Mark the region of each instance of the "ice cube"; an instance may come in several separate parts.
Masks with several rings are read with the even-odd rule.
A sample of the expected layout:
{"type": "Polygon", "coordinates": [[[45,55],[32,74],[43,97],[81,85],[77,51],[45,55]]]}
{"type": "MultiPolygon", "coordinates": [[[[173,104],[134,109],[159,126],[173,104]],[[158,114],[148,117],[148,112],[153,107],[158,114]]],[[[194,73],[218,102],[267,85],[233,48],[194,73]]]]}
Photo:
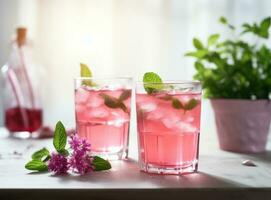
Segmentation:
{"type": "Polygon", "coordinates": [[[152,102],[148,103],[144,103],[140,105],[140,109],[144,111],[145,112],[149,112],[154,111],[157,107],[158,106],[154,103],[150,103],[152,102]]]}
{"type": "Polygon", "coordinates": [[[104,108],[100,107],[100,108],[91,109],[88,113],[88,117],[100,118],[104,118],[109,116],[109,112],[104,108]]]}
{"type": "Polygon", "coordinates": [[[88,107],[92,107],[90,108],[97,107],[101,106],[104,102],[104,101],[101,97],[96,94],[92,94],[94,95],[90,95],[88,99],[87,106],[88,107]]]}
{"type": "Polygon", "coordinates": [[[163,124],[168,128],[174,128],[175,127],[177,122],[178,122],[178,119],[176,118],[166,118],[162,119],[163,124]]]}
{"type": "Polygon", "coordinates": [[[86,90],[82,88],[78,88],[76,91],[75,95],[75,99],[76,103],[83,103],[87,102],[89,96],[89,92],[86,90]]]}
{"type": "Polygon", "coordinates": [[[147,119],[152,120],[158,120],[162,118],[163,116],[164,115],[160,112],[154,111],[150,112],[147,114],[147,119]]]}
{"type": "Polygon", "coordinates": [[[198,129],[194,126],[192,124],[180,121],[177,123],[176,124],[176,128],[178,128],[181,132],[190,133],[195,133],[197,130],[198,129]]]}
{"type": "Polygon", "coordinates": [[[126,122],[128,122],[122,119],[117,119],[119,120],[109,121],[108,124],[111,125],[112,125],[116,127],[120,127],[126,122]]]}
{"type": "Polygon", "coordinates": [[[189,116],[185,118],[185,122],[190,122],[188,123],[194,122],[195,119],[193,118],[195,117],[189,116]]]}
{"type": "Polygon", "coordinates": [[[111,114],[110,116],[110,120],[116,120],[129,121],[129,117],[128,113],[123,112],[123,110],[119,109],[114,110],[116,111],[111,111],[110,114],[111,114]]]}

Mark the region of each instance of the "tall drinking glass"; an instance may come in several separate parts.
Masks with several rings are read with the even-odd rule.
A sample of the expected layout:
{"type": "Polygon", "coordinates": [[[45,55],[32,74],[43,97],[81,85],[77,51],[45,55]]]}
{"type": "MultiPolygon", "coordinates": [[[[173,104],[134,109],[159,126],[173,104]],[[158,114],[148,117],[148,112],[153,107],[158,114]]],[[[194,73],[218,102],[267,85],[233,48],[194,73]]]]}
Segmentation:
{"type": "Polygon", "coordinates": [[[162,84],[152,83],[145,84],[137,82],[136,95],[137,122],[139,145],[139,161],[141,170],[149,173],[170,174],[183,174],[197,171],[198,163],[199,146],[200,124],[201,102],[201,86],[199,82],[167,82],[162,84]],[[145,88],[159,88],[159,90],[149,90],[149,95],[145,90],[145,88]]]}
{"type": "Polygon", "coordinates": [[[92,153],[94,154],[110,160],[123,159],[128,156],[128,142],[129,132],[131,100],[132,78],[126,78],[98,79],[92,78],[77,78],[75,81],[75,104],[76,126],[78,137],[84,138],[90,142],[92,153]]]}

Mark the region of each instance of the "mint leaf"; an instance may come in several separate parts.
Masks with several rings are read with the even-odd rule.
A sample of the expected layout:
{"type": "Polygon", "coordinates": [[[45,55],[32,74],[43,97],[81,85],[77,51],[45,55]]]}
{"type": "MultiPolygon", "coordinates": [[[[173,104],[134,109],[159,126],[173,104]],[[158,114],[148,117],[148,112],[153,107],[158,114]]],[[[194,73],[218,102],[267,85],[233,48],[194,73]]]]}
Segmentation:
{"type": "Polygon", "coordinates": [[[103,159],[103,158],[96,156],[95,156],[92,162],[92,163],[94,167],[94,171],[99,171],[111,169],[111,165],[109,161],[103,159]]]}
{"type": "Polygon", "coordinates": [[[189,102],[185,104],[184,109],[187,110],[191,110],[197,106],[198,105],[198,101],[196,99],[192,99],[188,101],[189,102]]]}
{"type": "Polygon", "coordinates": [[[104,99],[104,103],[107,107],[112,108],[119,108],[119,100],[116,98],[103,93],[101,93],[100,96],[102,96],[104,99]]]}
{"type": "Polygon", "coordinates": [[[107,107],[115,109],[118,108],[122,109],[124,112],[128,112],[128,110],[126,106],[120,99],[119,97],[119,99],[108,95],[103,93],[101,93],[100,96],[102,96],[104,99],[104,103],[107,107]]]}
{"type": "Polygon", "coordinates": [[[195,48],[199,50],[205,49],[204,48],[204,47],[200,40],[196,38],[193,38],[193,43],[195,48]]]}
{"type": "Polygon", "coordinates": [[[50,158],[50,154],[49,151],[45,148],[43,148],[39,150],[32,154],[32,158],[33,160],[44,161],[44,160],[41,160],[45,157],[45,161],[46,159],[47,160],[49,155],[50,158]]]}
{"type": "Polygon", "coordinates": [[[29,162],[25,165],[25,167],[26,169],[36,171],[40,171],[40,172],[44,171],[48,171],[48,167],[44,162],[37,160],[33,160],[29,162]]]}
{"type": "Polygon", "coordinates": [[[153,72],[147,72],[146,74],[145,72],[143,79],[144,87],[145,89],[148,94],[151,94],[160,90],[163,89],[162,78],[161,80],[160,76],[153,72]]]}
{"type": "Polygon", "coordinates": [[[121,108],[124,112],[128,113],[128,110],[126,106],[123,102],[119,102],[119,108],[121,108]]]}
{"type": "Polygon", "coordinates": [[[208,39],[208,46],[211,46],[216,43],[220,36],[219,34],[212,34],[214,35],[210,35],[208,39]]]}
{"type": "Polygon", "coordinates": [[[183,109],[184,111],[191,110],[197,106],[199,102],[197,101],[199,100],[193,99],[189,100],[186,104],[183,104],[180,100],[176,98],[172,98],[172,107],[176,109],[183,109]]]}
{"type": "Polygon", "coordinates": [[[57,123],[55,129],[53,141],[53,144],[56,150],[60,153],[65,150],[66,143],[67,141],[67,136],[65,128],[61,121],[60,121],[58,122],[57,123]]]}
{"type": "Polygon", "coordinates": [[[81,77],[92,77],[92,73],[88,66],[86,64],[80,63],[80,67],[81,69],[80,73],[81,77]]]}
{"type": "MultiPolygon", "coordinates": [[[[80,63],[80,70],[81,68],[80,73],[81,77],[90,78],[92,77],[92,73],[90,69],[86,64],[80,63]]],[[[96,86],[96,85],[93,81],[89,80],[83,80],[82,83],[83,85],[92,86],[96,86]]]]}
{"type": "Polygon", "coordinates": [[[123,101],[128,99],[131,95],[131,91],[130,90],[126,90],[124,91],[123,91],[119,97],[119,101],[123,101]]]}
{"type": "Polygon", "coordinates": [[[173,98],[172,101],[172,107],[176,109],[183,109],[184,107],[180,101],[176,98],[173,98]]]}

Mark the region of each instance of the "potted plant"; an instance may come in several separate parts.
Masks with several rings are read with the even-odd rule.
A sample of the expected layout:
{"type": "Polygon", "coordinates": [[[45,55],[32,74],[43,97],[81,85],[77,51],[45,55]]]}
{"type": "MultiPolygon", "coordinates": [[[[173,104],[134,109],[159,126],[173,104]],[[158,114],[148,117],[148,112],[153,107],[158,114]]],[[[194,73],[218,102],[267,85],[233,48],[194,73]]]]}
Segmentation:
{"type": "Polygon", "coordinates": [[[191,56],[196,58],[195,64],[196,73],[194,78],[202,82],[205,97],[210,98],[214,112],[220,148],[224,150],[246,153],[256,153],[265,151],[271,118],[271,105],[270,101],[271,95],[271,49],[265,44],[269,36],[269,29],[271,22],[270,17],[264,19],[259,23],[252,23],[254,24],[244,23],[241,27],[241,32],[236,33],[236,28],[228,22],[226,18],[221,17],[220,22],[232,30],[235,37],[221,41],[219,34],[210,35],[205,46],[199,39],[194,38],[193,43],[196,50],[192,52],[188,52],[185,56],[191,56]]]}

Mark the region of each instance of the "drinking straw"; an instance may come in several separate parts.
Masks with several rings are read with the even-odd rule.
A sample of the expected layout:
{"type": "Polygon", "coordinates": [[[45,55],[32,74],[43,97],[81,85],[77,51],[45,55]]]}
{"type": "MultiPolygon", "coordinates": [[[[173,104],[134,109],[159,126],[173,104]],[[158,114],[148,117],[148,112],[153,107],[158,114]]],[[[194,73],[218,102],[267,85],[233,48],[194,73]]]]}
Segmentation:
{"type": "Polygon", "coordinates": [[[17,103],[19,107],[20,111],[22,115],[23,121],[25,127],[28,127],[29,123],[28,118],[26,112],[26,110],[22,108],[23,102],[24,102],[23,97],[22,91],[20,89],[19,82],[18,84],[18,79],[14,71],[11,67],[5,66],[9,68],[7,68],[7,76],[9,81],[17,103]]]}
{"type": "Polygon", "coordinates": [[[24,57],[23,52],[21,47],[18,48],[19,52],[20,60],[24,75],[25,75],[27,86],[29,92],[31,105],[32,108],[35,108],[35,104],[33,90],[30,80],[27,70],[27,68],[25,66],[24,57]]]}

